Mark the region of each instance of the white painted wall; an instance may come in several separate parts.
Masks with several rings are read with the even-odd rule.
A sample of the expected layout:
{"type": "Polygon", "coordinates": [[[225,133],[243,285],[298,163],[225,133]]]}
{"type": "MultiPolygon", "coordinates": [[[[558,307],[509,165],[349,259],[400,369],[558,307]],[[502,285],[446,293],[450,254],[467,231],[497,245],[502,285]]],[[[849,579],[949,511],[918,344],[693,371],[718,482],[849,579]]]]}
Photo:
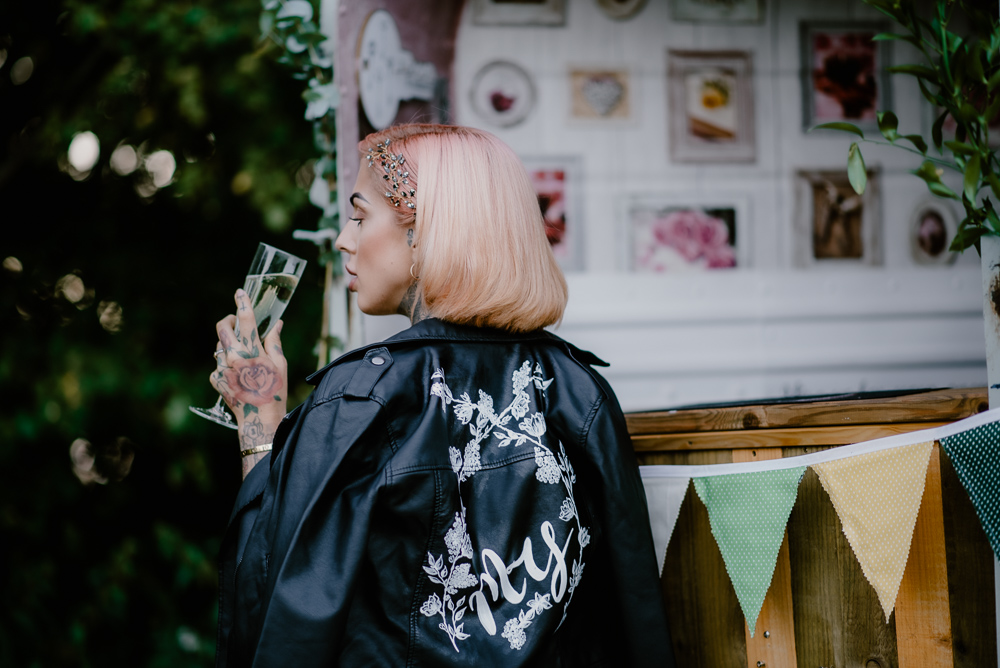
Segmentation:
{"type": "MultiPolygon", "coordinates": [[[[524,156],[580,156],[582,164],[586,271],[568,275],[572,298],[558,334],[612,362],[606,373],[626,410],[661,408],[688,403],[863,390],[985,385],[986,377],[978,256],[972,250],[947,267],[922,267],[911,257],[909,227],[917,205],[931,197],[922,181],[906,172],[920,164],[916,155],[865,147],[866,164],[881,169],[882,266],[873,268],[839,265],[794,269],[792,232],[796,223],[794,173],[800,169],[844,169],[849,138],[839,133],[803,134],[799,69],[799,22],[803,20],[870,20],[882,17],[859,1],[765,0],[766,19],[758,25],[672,24],[666,0],[650,0],[638,17],[622,22],[607,19],[593,0],[568,0],[567,24],[561,28],[475,26],[466,11],[457,37],[453,107],[457,122],[490,130],[524,156]],[[668,151],[666,55],[667,49],[750,50],[753,54],[757,161],[741,165],[671,164],[668,151]],[[726,193],[746,200],[750,218],[741,233],[748,244],[748,267],[702,274],[649,276],[628,273],[624,203],[630,197],[665,193],[700,198],[726,193]],[[490,127],[473,112],[469,95],[475,73],[484,65],[497,59],[516,62],[533,75],[538,91],[537,109],[523,123],[511,128],[490,127]],[[614,121],[570,120],[569,68],[581,65],[628,69],[632,76],[633,119],[614,121]]],[[[929,133],[929,111],[910,78],[892,77],[894,107],[903,131],[929,133]]],[[[366,319],[366,340],[377,340],[405,326],[403,318],[366,319]]],[[[910,46],[893,42],[892,62],[907,62],[910,46]]]]}

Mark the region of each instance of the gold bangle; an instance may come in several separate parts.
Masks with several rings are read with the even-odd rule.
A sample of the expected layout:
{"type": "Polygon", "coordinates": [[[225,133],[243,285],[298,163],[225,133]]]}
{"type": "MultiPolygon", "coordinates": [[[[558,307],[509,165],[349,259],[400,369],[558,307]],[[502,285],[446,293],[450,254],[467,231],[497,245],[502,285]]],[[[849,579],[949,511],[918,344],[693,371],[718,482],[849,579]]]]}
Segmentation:
{"type": "Polygon", "coordinates": [[[246,457],[255,454],[271,451],[272,449],[272,443],[262,445],[258,446],[245,450],[241,451],[241,456],[246,457]]]}

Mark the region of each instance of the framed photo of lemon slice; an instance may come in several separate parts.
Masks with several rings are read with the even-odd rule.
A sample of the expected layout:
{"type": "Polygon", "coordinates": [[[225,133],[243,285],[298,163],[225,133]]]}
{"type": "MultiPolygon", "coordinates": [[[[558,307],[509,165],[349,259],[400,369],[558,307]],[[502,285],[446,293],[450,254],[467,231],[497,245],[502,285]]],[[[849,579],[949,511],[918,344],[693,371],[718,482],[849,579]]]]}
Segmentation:
{"type": "Polygon", "coordinates": [[[747,163],[756,161],[753,94],[752,89],[752,56],[750,52],[734,51],[672,51],[668,52],[668,112],[670,156],[675,163],[747,163]]]}

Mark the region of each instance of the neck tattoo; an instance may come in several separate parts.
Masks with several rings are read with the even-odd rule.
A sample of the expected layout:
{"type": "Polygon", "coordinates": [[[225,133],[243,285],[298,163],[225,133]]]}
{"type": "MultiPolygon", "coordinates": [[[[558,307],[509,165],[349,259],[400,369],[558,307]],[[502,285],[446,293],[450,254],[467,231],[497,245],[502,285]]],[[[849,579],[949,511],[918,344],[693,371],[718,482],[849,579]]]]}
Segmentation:
{"type": "Polygon", "coordinates": [[[421,321],[427,317],[424,311],[422,298],[419,293],[417,282],[413,282],[408,288],[402,299],[398,308],[397,313],[406,316],[410,319],[411,325],[421,321]]]}

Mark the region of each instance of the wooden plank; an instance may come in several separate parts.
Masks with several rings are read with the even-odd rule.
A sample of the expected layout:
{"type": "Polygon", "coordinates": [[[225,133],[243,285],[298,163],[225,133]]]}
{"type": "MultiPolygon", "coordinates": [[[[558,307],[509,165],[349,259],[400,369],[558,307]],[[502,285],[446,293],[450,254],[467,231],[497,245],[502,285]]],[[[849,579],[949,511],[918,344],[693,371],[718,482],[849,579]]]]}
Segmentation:
{"type": "Polygon", "coordinates": [[[968,494],[962,485],[948,457],[944,455],[940,458],[944,525],[945,531],[954,660],[955,668],[997,668],[996,610],[994,592],[993,553],[968,494]]]}
{"type": "Polygon", "coordinates": [[[942,497],[939,444],[935,443],[930,457],[922,500],[915,526],[909,555],[895,605],[899,668],[953,668],[953,657],[942,497]]]}
{"type": "MultiPolygon", "coordinates": [[[[737,598],[728,577],[723,559],[711,532],[706,508],[698,498],[692,484],[688,489],[666,556],[661,580],[677,666],[696,668],[742,668],[746,665],[745,626],[737,598]]],[[[671,454],[671,461],[658,463],[691,464],[715,464],[732,462],[730,452],[714,452],[671,454]]]]}
{"type": "MultiPolygon", "coordinates": [[[[745,626],[748,668],[756,668],[760,666],[779,666],[785,668],[796,668],[795,633],[793,618],[793,606],[791,586],[791,569],[789,557],[787,530],[777,557],[771,583],[758,616],[755,631],[755,637],[750,637],[749,628],[745,626]]],[[[733,450],[733,462],[749,462],[782,458],[781,448],[749,450],[733,450]]]]}
{"type": "MultiPolygon", "coordinates": [[[[866,579],[842,530],[842,526],[834,508],[814,471],[808,468],[800,485],[798,499],[792,511],[787,530],[791,568],[795,645],[798,665],[809,668],[843,666],[894,668],[897,664],[897,655],[894,616],[887,625],[876,594],[866,579]]],[[[784,457],[798,456],[826,448],[785,448],[784,457]]]]}
{"type": "Polygon", "coordinates": [[[632,438],[633,447],[637,452],[654,451],[687,451],[771,448],[850,444],[903,433],[943,426],[949,422],[923,422],[915,423],[831,427],[818,427],[729,431],[697,432],[657,435],[639,435],[632,438]]]}
{"type": "Polygon", "coordinates": [[[892,398],[747,406],[633,413],[625,415],[631,435],[789,427],[842,426],[846,424],[878,424],[892,422],[952,421],[968,417],[988,408],[985,387],[939,390],[892,398]]]}

